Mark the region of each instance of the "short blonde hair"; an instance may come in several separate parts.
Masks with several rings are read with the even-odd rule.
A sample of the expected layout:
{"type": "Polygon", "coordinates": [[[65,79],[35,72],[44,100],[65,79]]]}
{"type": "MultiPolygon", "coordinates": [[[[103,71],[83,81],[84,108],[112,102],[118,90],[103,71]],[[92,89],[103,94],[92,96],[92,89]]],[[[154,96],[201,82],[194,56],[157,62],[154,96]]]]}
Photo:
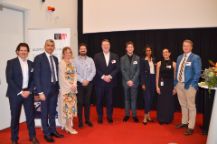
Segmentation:
{"type": "Polygon", "coordinates": [[[185,42],[191,44],[192,48],[193,46],[193,41],[192,41],[188,39],[187,39],[182,42],[184,43],[185,42]]]}

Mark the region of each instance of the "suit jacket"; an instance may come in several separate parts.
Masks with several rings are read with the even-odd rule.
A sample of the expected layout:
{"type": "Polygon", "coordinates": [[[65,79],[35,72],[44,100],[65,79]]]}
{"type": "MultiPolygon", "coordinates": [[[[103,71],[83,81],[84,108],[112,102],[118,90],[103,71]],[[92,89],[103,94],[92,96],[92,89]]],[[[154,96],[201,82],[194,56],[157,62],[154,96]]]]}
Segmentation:
{"type": "Polygon", "coordinates": [[[121,66],[122,78],[122,82],[124,86],[127,86],[126,82],[130,80],[132,80],[134,82],[135,86],[138,86],[139,82],[140,65],[140,60],[139,56],[138,56],[134,54],[133,54],[131,63],[127,54],[121,57],[121,66]]]}
{"type": "MultiPolygon", "coordinates": [[[[151,85],[150,84],[150,68],[148,60],[146,60],[143,58],[142,60],[141,58],[140,64],[141,68],[140,66],[140,74],[141,82],[142,86],[144,84],[147,86],[151,85]]],[[[155,74],[156,72],[156,62],[155,58],[152,58],[152,60],[154,64],[155,74]]]]}
{"type": "MultiPolygon", "coordinates": [[[[197,55],[193,53],[191,53],[186,62],[184,71],[185,77],[184,82],[186,90],[187,89],[191,86],[195,88],[196,90],[198,87],[198,82],[201,75],[201,69],[202,65],[201,62],[201,58],[197,55]]],[[[177,59],[176,73],[176,77],[174,83],[175,86],[178,82],[178,69],[182,59],[184,55],[182,55],[184,54],[180,55],[177,59]]]]}
{"type": "MultiPolygon", "coordinates": [[[[6,78],[8,85],[6,96],[10,97],[17,96],[18,93],[21,92],[23,83],[23,78],[21,65],[18,58],[15,58],[7,61],[6,72],[6,78]]],[[[29,81],[27,90],[28,89],[31,93],[33,90],[33,86],[34,88],[33,81],[33,65],[32,61],[28,60],[27,59],[29,74],[29,81]]]]}
{"type": "MultiPolygon", "coordinates": [[[[44,53],[37,55],[34,60],[34,80],[36,88],[36,93],[38,93],[42,92],[46,95],[48,94],[51,87],[51,70],[49,61],[45,53],[44,53]]],[[[53,56],[56,67],[56,70],[58,76],[58,61],[57,57],[53,56]]]]}
{"type": "Polygon", "coordinates": [[[96,68],[95,84],[98,86],[100,86],[106,84],[110,85],[111,86],[115,86],[117,83],[117,79],[116,77],[119,71],[119,60],[117,55],[113,53],[110,52],[110,57],[108,66],[107,67],[106,62],[103,52],[99,52],[101,53],[97,53],[94,57],[94,60],[96,68]],[[111,75],[112,77],[112,81],[109,83],[104,82],[101,78],[104,74],[107,75],[111,75]]]}

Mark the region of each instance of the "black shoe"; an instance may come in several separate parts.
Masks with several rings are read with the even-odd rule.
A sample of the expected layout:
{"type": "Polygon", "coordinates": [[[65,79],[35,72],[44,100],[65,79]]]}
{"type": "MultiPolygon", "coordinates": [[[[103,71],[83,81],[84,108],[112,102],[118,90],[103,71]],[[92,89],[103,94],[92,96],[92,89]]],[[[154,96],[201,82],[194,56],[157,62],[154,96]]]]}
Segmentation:
{"type": "Polygon", "coordinates": [[[93,127],[93,123],[92,125],[91,121],[87,121],[85,122],[89,127],[93,127]]]}
{"type": "Polygon", "coordinates": [[[183,123],[176,125],[176,127],[177,129],[182,128],[187,128],[188,126],[188,124],[181,124],[183,123]]]}
{"type": "Polygon", "coordinates": [[[139,121],[137,117],[138,116],[134,116],[133,118],[134,122],[138,123],[139,121]]]}
{"type": "Polygon", "coordinates": [[[193,134],[193,129],[188,128],[185,132],[184,135],[188,136],[193,134]]]}
{"type": "Polygon", "coordinates": [[[57,138],[63,138],[65,136],[61,134],[60,135],[57,131],[52,133],[51,132],[51,136],[53,136],[57,138]]]}
{"type": "Polygon", "coordinates": [[[18,142],[16,141],[11,141],[11,144],[18,144],[18,142]]]}
{"type": "Polygon", "coordinates": [[[161,125],[167,124],[164,122],[159,122],[160,126],[161,125]]]}
{"type": "Polygon", "coordinates": [[[35,137],[34,136],[31,140],[31,143],[34,144],[39,144],[39,142],[37,138],[35,137]]]}
{"type": "Polygon", "coordinates": [[[123,118],[123,122],[127,122],[129,120],[129,116],[126,116],[123,118]]]}
{"type": "Polygon", "coordinates": [[[78,127],[81,128],[83,127],[83,123],[79,123],[78,127]]]}
{"type": "Polygon", "coordinates": [[[108,123],[111,123],[109,124],[113,123],[113,119],[112,118],[109,118],[107,119],[108,123]]]}
{"type": "Polygon", "coordinates": [[[104,123],[103,122],[103,121],[100,117],[98,120],[99,125],[100,124],[104,123]]]}
{"type": "Polygon", "coordinates": [[[54,140],[51,136],[46,136],[45,134],[44,138],[47,142],[51,143],[55,141],[54,140]]]}

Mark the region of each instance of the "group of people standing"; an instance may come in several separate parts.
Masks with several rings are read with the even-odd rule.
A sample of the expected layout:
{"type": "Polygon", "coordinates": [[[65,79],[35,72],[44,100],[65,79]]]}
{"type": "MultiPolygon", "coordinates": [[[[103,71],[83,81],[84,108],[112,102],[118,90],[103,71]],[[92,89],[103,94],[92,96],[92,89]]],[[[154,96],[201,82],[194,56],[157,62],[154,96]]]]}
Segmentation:
{"type": "Polygon", "coordinates": [[[149,122],[153,122],[150,113],[153,99],[157,92],[158,96],[157,111],[157,118],[160,124],[169,124],[173,120],[174,106],[174,96],[177,92],[182,112],[182,122],[175,127],[180,128],[186,127],[185,135],[192,135],[195,124],[196,112],[195,99],[196,91],[201,69],[201,60],[199,56],[192,53],[193,43],[191,40],[183,40],[183,54],[179,56],[176,63],[170,59],[171,52],[168,48],[164,48],[162,52],[163,59],[157,63],[152,54],[152,50],[150,46],[145,46],[145,55],[142,59],[134,53],[134,44],[130,41],[126,43],[126,54],[119,59],[118,55],[110,52],[110,42],[107,38],[101,41],[102,52],[96,54],[93,59],[87,55],[87,45],[82,42],[79,46],[79,53],[78,57],[74,58],[70,47],[64,47],[62,51],[62,58],[59,63],[57,57],[53,55],[55,44],[52,39],[48,39],[45,43],[43,53],[36,56],[33,63],[28,59],[29,47],[27,43],[21,43],[17,46],[16,51],[17,57],[7,61],[6,75],[8,86],[7,95],[9,99],[11,112],[11,140],[13,144],[17,144],[18,140],[19,125],[19,121],[21,106],[24,105],[30,140],[34,144],[40,143],[36,137],[34,119],[34,92],[38,96],[41,102],[41,115],[42,127],[44,135],[44,139],[48,142],[54,142],[53,137],[60,138],[65,137],[57,132],[55,120],[58,110],[58,119],[62,129],[71,134],[77,134],[77,132],[73,127],[73,118],[78,116],[79,124],[79,128],[83,128],[83,110],[84,108],[85,124],[91,127],[94,126],[90,119],[90,99],[93,87],[95,90],[97,99],[96,106],[99,124],[103,124],[103,100],[106,99],[106,110],[108,123],[113,123],[113,110],[112,101],[113,88],[118,84],[117,75],[121,70],[122,76],[122,83],[124,91],[125,113],[123,120],[126,123],[130,117],[130,108],[132,111],[132,117],[134,122],[139,122],[136,111],[138,89],[140,84],[142,89],[144,97],[144,107],[145,113],[143,123],[145,125],[149,122]]]}

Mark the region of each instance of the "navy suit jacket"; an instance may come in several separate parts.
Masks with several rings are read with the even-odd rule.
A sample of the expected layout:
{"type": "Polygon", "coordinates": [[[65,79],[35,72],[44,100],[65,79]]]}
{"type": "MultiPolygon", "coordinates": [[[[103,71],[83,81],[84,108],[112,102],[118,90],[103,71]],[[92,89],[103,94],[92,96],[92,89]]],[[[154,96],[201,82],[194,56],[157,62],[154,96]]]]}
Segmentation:
{"type": "MultiPolygon", "coordinates": [[[[8,85],[6,96],[10,97],[17,96],[18,93],[21,92],[23,83],[23,78],[21,65],[18,58],[15,58],[7,61],[6,72],[6,78],[8,85]]],[[[32,61],[28,60],[27,59],[29,74],[29,80],[28,87],[27,89],[32,93],[34,85],[33,84],[33,65],[32,61]]]]}
{"type": "MultiPolygon", "coordinates": [[[[51,70],[50,66],[49,61],[45,53],[44,53],[37,55],[34,60],[34,80],[36,88],[36,93],[44,92],[45,96],[48,94],[51,87],[51,70]]],[[[56,67],[56,71],[58,75],[58,61],[57,57],[53,56],[56,67]]]]}
{"type": "Polygon", "coordinates": [[[101,53],[97,53],[94,57],[94,60],[96,68],[96,71],[95,82],[97,86],[101,86],[102,85],[107,84],[111,86],[115,86],[117,83],[117,79],[116,77],[119,71],[119,59],[117,55],[113,53],[110,52],[110,55],[109,64],[107,67],[106,62],[103,52],[99,52],[101,53]],[[112,77],[112,81],[109,83],[104,82],[101,78],[103,74],[107,75],[111,75],[112,77]]]}
{"type": "MultiPolygon", "coordinates": [[[[191,53],[186,62],[184,71],[185,77],[185,82],[184,80],[185,88],[187,89],[191,86],[195,88],[196,90],[198,87],[198,82],[201,75],[201,69],[202,65],[201,62],[201,58],[197,55],[193,53],[191,53]]],[[[183,53],[182,55],[181,55],[177,58],[176,75],[175,81],[174,84],[175,86],[178,82],[177,77],[178,79],[178,69],[180,64],[183,57],[183,53]]]]}
{"type": "MultiPolygon", "coordinates": [[[[140,70],[141,85],[146,84],[144,85],[149,86],[150,82],[150,68],[148,60],[146,60],[143,58],[141,58],[140,65],[141,65],[140,70]]],[[[155,58],[152,58],[153,64],[154,62],[155,74],[156,72],[156,67],[155,64],[156,66],[156,62],[155,58]]]]}

